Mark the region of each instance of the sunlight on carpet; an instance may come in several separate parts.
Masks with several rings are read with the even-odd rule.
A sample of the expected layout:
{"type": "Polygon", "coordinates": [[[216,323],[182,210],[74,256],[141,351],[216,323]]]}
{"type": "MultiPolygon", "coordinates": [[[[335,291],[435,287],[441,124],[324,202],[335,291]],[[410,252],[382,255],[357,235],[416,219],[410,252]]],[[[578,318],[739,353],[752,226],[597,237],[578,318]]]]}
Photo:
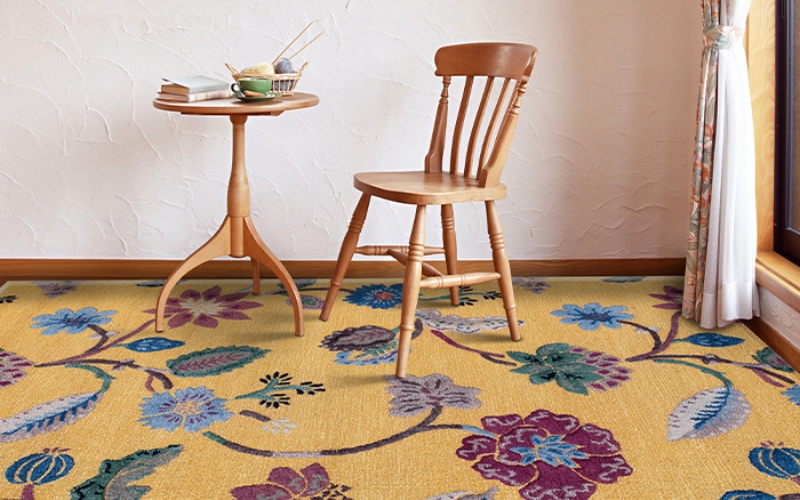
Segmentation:
{"type": "Polygon", "coordinates": [[[402,284],[391,280],[346,280],[328,322],[318,320],[328,281],[297,280],[304,306],[305,336],[295,337],[292,307],[277,280],[263,280],[261,295],[254,296],[245,280],[189,280],[178,283],[168,303],[165,332],[155,333],[152,317],[162,282],[9,282],[0,289],[0,499],[342,499],[365,500],[637,499],[788,500],[800,495],[800,390],[798,374],[741,323],[709,332],[680,317],[681,278],[611,278],[516,278],[514,287],[523,340],[511,342],[497,284],[461,288],[461,306],[450,306],[448,290],[422,291],[406,380],[393,377],[402,284]]]}

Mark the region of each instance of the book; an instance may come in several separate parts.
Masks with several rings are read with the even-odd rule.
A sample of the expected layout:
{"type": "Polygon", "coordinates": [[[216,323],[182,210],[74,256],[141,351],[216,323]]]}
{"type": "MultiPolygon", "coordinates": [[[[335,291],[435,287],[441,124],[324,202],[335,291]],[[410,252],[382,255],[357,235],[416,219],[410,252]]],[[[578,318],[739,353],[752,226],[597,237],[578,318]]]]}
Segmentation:
{"type": "Polygon", "coordinates": [[[167,101],[188,102],[193,102],[207,100],[228,98],[233,97],[233,93],[229,88],[222,90],[217,90],[202,92],[185,93],[163,92],[158,92],[157,97],[158,99],[167,101]]]}
{"type": "Polygon", "coordinates": [[[182,94],[186,94],[211,91],[229,89],[230,83],[213,78],[199,75],[174,78],[163,78],[164,82],[161,86],[161,92],[177,93],[182,94]]]}

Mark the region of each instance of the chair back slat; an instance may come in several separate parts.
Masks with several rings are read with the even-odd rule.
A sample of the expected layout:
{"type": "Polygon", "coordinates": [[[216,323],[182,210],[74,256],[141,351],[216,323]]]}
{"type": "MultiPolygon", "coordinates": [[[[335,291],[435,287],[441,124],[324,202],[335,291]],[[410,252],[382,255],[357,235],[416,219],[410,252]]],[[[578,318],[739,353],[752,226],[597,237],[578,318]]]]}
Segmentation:
{"type": "MultiPolygon", "coordinates": [[[[491,97],[492,89],[494,81],[494,77],[490,75],[487,79],[481,99],[474,121],[467,150],[467,154],[464,167],[463,175],[466,177],[472,177],[472,167],[474,162],[475,150],[476,144],[480,135],[481,124],[491,97]]],[[[478,173],[480,171],[481,165],[479,164],[477,168],[478,173]]]]}
{"type": "Polygon", "coordinates": [[[493,186],[498,185],[517,122],[520,104],[536,59],[537,49],[531,45],[511,43],[475,43],[446,46],[438,50],[435,57],[436,75],[443,77],[443,87],[436,115],[431,145],[425,160],[425,172],[441,172],[447,144],[449,140],[449,172],[453,175],[461,175],[478,180],[480,186],[493,186]],[[448,124],[450,94],[457,79],[464,84],[454,124],[448,124]],[[483,90],[473,95],[473,86],[484,84],[483,90]],[[495,83],[498,78],[504,79],[502,87],[498,92],[495,83]],[[488,125],[484,125],[484,119],[491,109],[491,114],[488,125]],[[464,133],[469,133],[468,139],[463,139],[464,133]]]}
{"type": "Polygon", "coordinates": [[[476,174],[479,177],[481,170],[485,167],[490,144],[493,144],[492,137],[494,137],[501,114],[504,109],[503,103],[505,103],[508,96],[508,90],[510,86],[511,79],[505,78],[501,92],[496,104],[494,112],[486,131],[486,135],[484,139],[479,160],[479,168],[476,174]]]}
{"type": "Polygon", "coordinates": [[[459,172],[459,156],[461,144],[461,139],[470,99],[474,80],[474,76],[467,76],[465,83],[454,132],[452,138],[450,164],[450,173],[455,174],[459,172]]]}

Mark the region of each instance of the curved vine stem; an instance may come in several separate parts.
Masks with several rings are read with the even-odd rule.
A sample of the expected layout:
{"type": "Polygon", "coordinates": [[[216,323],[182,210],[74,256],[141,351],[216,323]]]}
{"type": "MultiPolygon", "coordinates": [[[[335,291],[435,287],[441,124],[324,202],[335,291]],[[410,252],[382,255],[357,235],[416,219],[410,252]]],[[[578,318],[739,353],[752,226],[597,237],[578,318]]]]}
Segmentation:
{"type": "Polygon", "coordinates": [[[445,342],[449,345],[459,349],[478,354],[483,358],[494,363],[509,366],[516,366],[516,363],[501,360],[496,358],[502,358],[506,355],[483,351],[468,347],[460,344],[445,335],[440,331],[431,329],[432,334],[445,342]]]}
{"type": "Polygon", "coordinates": [[[671,327],[666,339],[662,341],[658,333],[653,330],[631,322],[625,321],[620,321],[620,323],[628,324],[648,331],[654,339],[654,348],[647,353],[642,354],[627,358],[626,361],[631,362],[643,361],[663,352],[671,345],[677,336],[679,327],[680,311],[674,313],[671,319],[671,327]]]}
{"type": "Polygon", "coordinates": [[[318,458],[328,456],[338,456],[354,454],[372,450],[398,442],[417,434],[424,432],[447,429],[455,429],[462,430],[464,426],[456,424],[431,425],[442,413],[442,406],[437,406],[432,409],[430,414],[420,423],[406,430],[380,440],[352,447],[315,451],[290,451],[286,452],[258,449],[230,441],[210,431],[204,432],[204,436],[234,451],[263,457],[282,458],[318,458]]]}

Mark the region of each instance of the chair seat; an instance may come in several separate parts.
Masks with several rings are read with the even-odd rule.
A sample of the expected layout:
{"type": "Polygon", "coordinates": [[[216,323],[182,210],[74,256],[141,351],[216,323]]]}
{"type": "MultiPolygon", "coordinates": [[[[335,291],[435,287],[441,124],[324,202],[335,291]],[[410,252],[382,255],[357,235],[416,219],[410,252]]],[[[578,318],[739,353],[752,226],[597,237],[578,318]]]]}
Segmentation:
{"type": "Polygon", "coordinates": [[[506,194],[506,187],[501,183],[494,187],[480,187],[477,180],[447,173],[429,173],[417,171],[402,171],[398,172],[363,172],[354,175],[354,186],[364,193],[400,203],[419,205],[435,205],[503,199],[506,194]]]}

